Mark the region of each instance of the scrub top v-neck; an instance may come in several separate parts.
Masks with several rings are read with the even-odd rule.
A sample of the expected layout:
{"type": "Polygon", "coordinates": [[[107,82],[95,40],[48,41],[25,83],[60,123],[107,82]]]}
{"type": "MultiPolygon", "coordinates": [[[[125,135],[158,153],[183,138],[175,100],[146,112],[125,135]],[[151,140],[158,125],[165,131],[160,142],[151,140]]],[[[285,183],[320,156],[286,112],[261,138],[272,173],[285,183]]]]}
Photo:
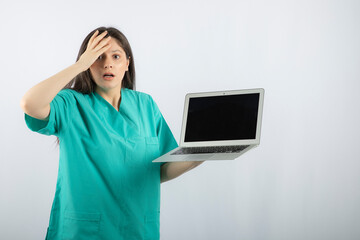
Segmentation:
{"type": "Polygon", "coordinates": [[[175,148],[177,144],[167,124],[153,99],[147,94],[123,88],[121,92],[121,101],[118,112],[113,106],[97,93],[83,94],[71,89],[64,89],[59,92],[50,104],[51,108],[48,120],[40,120],[25,114],[25,120],[28,127],[33,131],[47,135],[54,135],[59,137],[59,167],[56,191],[51,212],[49,226],[46,239],[88,239],[108,240],[121,239],[159,239],[160,187],[160,164],[151,162],[157,157],[175,148]]]}

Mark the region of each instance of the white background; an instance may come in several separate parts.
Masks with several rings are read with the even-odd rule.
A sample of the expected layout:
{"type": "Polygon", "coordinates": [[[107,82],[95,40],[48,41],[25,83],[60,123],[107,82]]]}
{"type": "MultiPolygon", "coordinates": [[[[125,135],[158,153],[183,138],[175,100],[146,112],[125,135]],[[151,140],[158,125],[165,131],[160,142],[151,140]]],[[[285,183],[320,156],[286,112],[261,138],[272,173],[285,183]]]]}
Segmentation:
{"type": "Polygon", "coordinates": [[[88,33],[98,26],[114,26],[124,32],[133,47],[137,77],[137,90],[151,94],[159,106],[175,136],[179,140],[184,97],[189,92],[255,88],[265,88],[265,100],[261,144],[235,161],[208,162],[178,178],[162,185],[161,212],[161,240],[204,239],[208,240],[229,239],[261,240],[332,239],[360,239],[360,94],[360,1],[348,0],[240,0],[202,1],[198,0],[166,1],[69,1],[13,1],[0,3],[1,48],[0,127],[0,239],[44,239],[55,189],[58,163],[58,151],[54,138],[31,132],[25,125],[23,113],[19,105],[21,98],[29,88],[73,63],[81,43],[88,33]]]}

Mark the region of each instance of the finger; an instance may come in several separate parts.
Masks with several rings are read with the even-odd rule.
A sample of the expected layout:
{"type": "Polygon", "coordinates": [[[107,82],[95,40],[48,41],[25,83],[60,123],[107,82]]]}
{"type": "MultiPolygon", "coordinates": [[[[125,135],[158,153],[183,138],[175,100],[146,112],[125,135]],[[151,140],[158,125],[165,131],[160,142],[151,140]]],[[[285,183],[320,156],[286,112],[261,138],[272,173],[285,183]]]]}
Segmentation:
{"type": "Polygon", "coordinates": [[[108,44],[106,45],[102,48],[99,50],[99,54],[100,52],[99,56],[100,55],[107,51],[107,50],[111,48],[111,44],[108,44]]]}
{"type": "Polygon", "coordinates": [[[94,53],[96,54],[95,57],[96,59],[103,54],[109,49],[111,48],[111,44],[107,44],[104,46],[96,52],[94,53]]]}
{"type": "Polygon", "coordinates": [[[92,50],[97,51],[98,51],[110,42],[111,38],[112,37],[108,37],[106,38],[101,40],[96,47],[92,50]]]}
{"type": "Polygon", "coordinates": [[[91,48],[95,48],[102,39],[106,36],[107,32],[108,31],[104,31],[104,32],[94,38],[94,39],[90,46],[91,48]]]}
{"type": "Polygon", "coordinates": [[[97,35],[98,35],[99,31],[97,30],[96,30],[89,40],[87,46],[88,48],[90,46],[97,35]]]}

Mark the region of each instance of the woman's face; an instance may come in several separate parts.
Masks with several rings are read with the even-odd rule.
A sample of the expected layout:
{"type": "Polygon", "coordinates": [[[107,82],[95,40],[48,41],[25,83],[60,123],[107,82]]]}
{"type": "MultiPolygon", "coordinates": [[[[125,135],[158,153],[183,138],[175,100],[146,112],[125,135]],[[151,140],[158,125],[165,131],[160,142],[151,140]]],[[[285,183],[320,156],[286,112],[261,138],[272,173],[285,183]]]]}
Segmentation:
{"type": "Polygon", "coordinates": [[[105,52],[91,65],[90,70],[92,76],[98,88],[102,91],[107,92],[113,90],[119,90],[120,92],[123,77],[124,77],[126,71],[128,71],[129,61],[126,57],[125,51],[122,49],[116,40],[112,38],[110,41],[111,47],[105,52]]]}

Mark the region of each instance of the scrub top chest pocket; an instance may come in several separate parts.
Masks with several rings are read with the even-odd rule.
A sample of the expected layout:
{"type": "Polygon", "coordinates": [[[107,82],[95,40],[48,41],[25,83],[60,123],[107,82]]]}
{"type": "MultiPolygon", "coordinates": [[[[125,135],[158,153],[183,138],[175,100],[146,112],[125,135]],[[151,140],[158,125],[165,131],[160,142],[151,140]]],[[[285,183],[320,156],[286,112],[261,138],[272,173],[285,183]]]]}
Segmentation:
{"type": "Polygon", "coordinates": [[[136,137],[127,139],[127,145],[125,158],[124,165],[126,173],[126,182],[131,185],[136,184],[136,187],[143,187],[144,180],[152,171],[156,164],[152,163],[152,161],[159,156],[159,141],[157,137],[136,137]]]}
{"type": "Polygon", "coordinates": [[[159,156],[159,142],[157,137],[136,137],[127,139],[127,145],[125,161],[126,167],[133,168],[142,167],[147,168],[151,168],[152,164],[152,160],[153,160],[159,156]]]}

